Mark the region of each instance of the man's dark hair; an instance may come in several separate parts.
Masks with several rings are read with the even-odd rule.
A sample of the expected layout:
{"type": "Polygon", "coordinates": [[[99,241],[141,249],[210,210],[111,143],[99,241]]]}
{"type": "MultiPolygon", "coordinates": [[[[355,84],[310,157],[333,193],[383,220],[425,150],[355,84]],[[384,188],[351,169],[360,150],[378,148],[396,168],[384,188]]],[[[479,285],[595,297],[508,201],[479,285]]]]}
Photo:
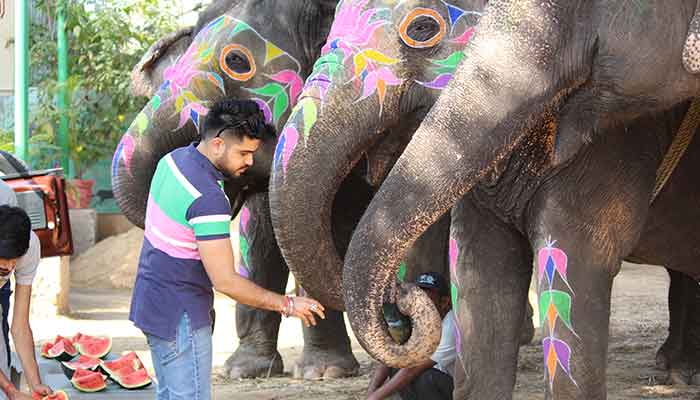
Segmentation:
{"type": "Polygon", "coordinates": [[[256,139],[263,140],[270,136],[275,137],[274,128],[265,123],[265,118],[264,114],[256,102],[249,100],[224,99],[215,103],[206,116],[201,131],[201,136],[204,141],[220,135],[225,131],[227,135],[231,135],[241,140],[245,137],[256,139]]]}
{"type": "Polygon", "coordinates": [[[31,222],[26,212],[21,208],[4,205],[0,207],[0,258],[7,259],[14,259],[24,256],[28,251],[30,240],[31,222]]]}

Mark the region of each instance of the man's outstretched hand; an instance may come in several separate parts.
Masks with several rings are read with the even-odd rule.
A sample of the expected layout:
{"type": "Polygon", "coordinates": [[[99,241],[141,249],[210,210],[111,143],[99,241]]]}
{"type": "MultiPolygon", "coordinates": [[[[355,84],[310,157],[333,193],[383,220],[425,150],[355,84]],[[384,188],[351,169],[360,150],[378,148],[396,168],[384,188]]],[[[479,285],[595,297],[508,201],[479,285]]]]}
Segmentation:
{"type": "Polygon", "coordinates": [[[290,315],[299,318],[307,327],[316,325],[316,320],[314,314],[323,319],[325,319],[325,308],[316,300],[306,297],[293,297],[294,306],[290,315]]]}

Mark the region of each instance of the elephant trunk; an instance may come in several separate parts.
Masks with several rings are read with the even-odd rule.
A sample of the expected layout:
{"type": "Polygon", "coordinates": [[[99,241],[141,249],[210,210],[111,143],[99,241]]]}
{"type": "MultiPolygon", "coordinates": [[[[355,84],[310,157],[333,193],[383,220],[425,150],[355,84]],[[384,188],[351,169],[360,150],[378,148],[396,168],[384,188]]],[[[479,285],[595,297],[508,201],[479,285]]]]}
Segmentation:
{"type": "Polygon", "coordinates": [[[159,160],[173,149],[187,145],[196,138],[197,134],[192,124],[186,124],[178,128],[178,115],[175,110],[173,102],[161,105],[161,96],[165,96],[161,89],[151,100],[138,115],[121,140],[115,152],[112,163],[112,186],[116,201],[118,205],[128,220],[137,226],[143,228],[151,180],[159,160]]]}
{"type": "Polygon", "coordinates": [[[376,128],[379,122],[375,106],[369,102],[352,103],[354,92],[350,86],[331,86],[322,104],[318,92],[322,83],[318,83],[311,77],[300,100],[280,136],[273,164],[273,172],[270,185],[270,199],[273,223],[280,248],[290,269],[297,280],[307,293],[325,305],[337,310],[344,310],[341,285],[342,260],[334,243],[331,218],[334,199],[342,182],[365,151],[378,136],[376,128]]]}
{"type": "MultiPolygon", "coordinates": [[[[422,124],[375,196],[356,229],[348,249],[343,270],[343,288],[349,319],[359,342],[372,357],[389,366],[404,367],[417,364],[429,358],[437,345],[441,330],[436,310],[421,291],[406,291],[396,284],[395,275],[399,262],[419,236],[445,213],[488,172],[517,146],[530,130],[557,107],[555,99],[563,97],[552,81],[552,74],[545,70],[550,64],[532,58],[536,49],[556,49],[546,35],[539,37],[533,31],[517,34],[514,27],[508,35],[498,31],[498,9],[481,19],[476,36],[465,51],[465,61],[422,124]],[[382,313],[383,303],[394,303],[413,321],[412,337],[402,346],[389,337],[382,313]]],[[[523,20],[525,27],[533,27],[523,20]]]]}

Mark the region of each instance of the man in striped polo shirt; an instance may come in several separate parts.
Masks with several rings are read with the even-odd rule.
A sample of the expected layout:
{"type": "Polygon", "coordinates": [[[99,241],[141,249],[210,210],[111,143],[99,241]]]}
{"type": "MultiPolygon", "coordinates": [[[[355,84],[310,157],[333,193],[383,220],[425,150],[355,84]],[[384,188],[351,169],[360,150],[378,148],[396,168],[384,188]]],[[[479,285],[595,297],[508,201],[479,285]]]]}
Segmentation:
{"type": "Polygon", "coordinates": [[[239,176],[253,165],[253,155],[258,148],[265,132],[272,132],[272,128],[264,124],[264,117],[255,102],[226,99],[216,103],[208,113],[201,130],[202,141],[173,151],[159,161],[150,187],[145,224],[146,229],[132,299],[130,318],[146,335],[151,352],[158,383],[158,400],[192,399],[207,400],[211,398],[212,330],[213,288],[239,302],[253,307],[275,311],[300,318],[307,325],[315,325],[314,313],[324,319],[323,306],[313,299],[284,296],[266,290],[236,274],[230,238],[231,205],[223,190],[223,179],[239,176]]]}

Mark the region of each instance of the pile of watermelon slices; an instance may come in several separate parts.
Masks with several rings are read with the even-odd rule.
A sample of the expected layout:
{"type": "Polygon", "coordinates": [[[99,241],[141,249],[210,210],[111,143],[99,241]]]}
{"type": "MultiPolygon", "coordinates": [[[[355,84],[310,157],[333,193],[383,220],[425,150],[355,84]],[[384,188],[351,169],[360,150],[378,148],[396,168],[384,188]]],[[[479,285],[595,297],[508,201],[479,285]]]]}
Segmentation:
{"type": "Polygon", "coordinates": [[[52,395],[44,396],[42,396],[34,392],[32,396],[33,400],[69,400],[68,396],[65,392],[61,391],[55,391],[52,395]]]}
{"type": "MultiPolygon", "coordinates": [[[[63,372],[77,390],[84,392],[97,392],[106,389],[108,378],[121,387],[127,389],[142,389],[153,383],[147,371],[135,352],[130,352],[115,360],[104,360],[111,350],[112,342],[110,338],[90,336],[79,333],[70,339],[58,335],[53,341],[45,343],[40,350],[43,357],[60,361],[63,372]]],[[[67,397],[58,397],[59,400],[67,399],[67,397]]]]}

